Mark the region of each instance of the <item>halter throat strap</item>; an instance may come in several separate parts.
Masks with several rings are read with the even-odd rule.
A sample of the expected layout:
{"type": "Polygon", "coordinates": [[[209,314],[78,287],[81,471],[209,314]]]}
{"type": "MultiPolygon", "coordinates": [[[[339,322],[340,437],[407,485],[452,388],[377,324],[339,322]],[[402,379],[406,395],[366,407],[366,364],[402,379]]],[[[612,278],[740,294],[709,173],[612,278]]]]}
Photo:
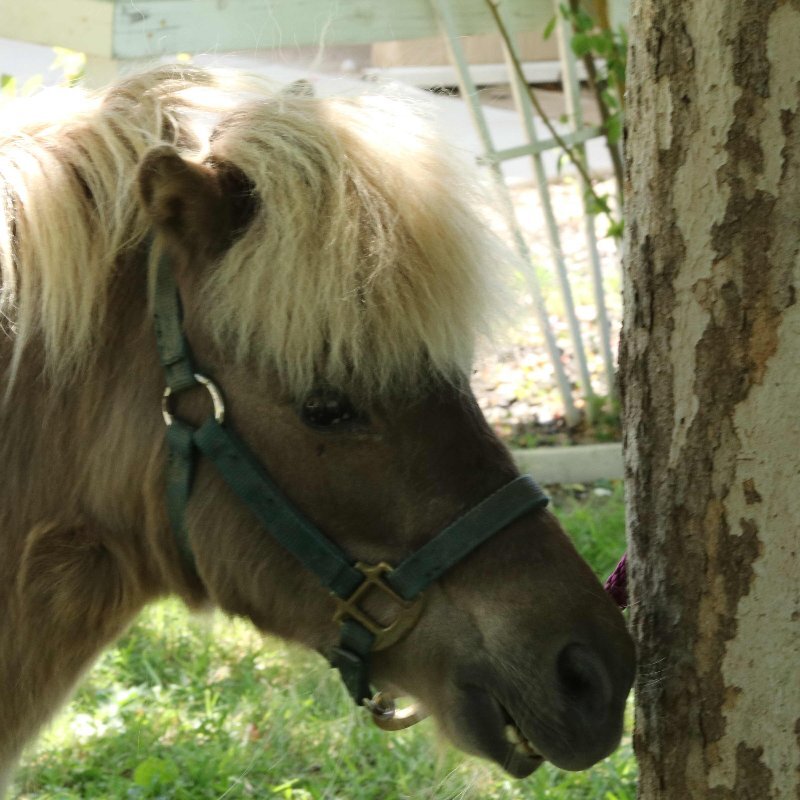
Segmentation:
{"type": "Polygon", "coordinates": [[[332,542],[289,501],[248,447],[226,423],[222,395],[213,383],[198,372],[182,326],[182,309],[169,258],[164,253],[157,264],[154,303],[156,342],[166,381],[162,410],[167,426],[166,501],[169,521],[179,550],[193,574],[197,574],[186,525],[186,508],[191,494],[195,463],[201,454],[212,462],[222,478],[255,516],[266,531],[308,569],[313,572],[338,601],[334,619],[340,623],[340,643],[330,653],[331,664],[339,670],[350,695],[358,705],[369,703],[372,694],[369,677],[371,653],[395,644],[414,627],[422,611],[423,591],[497,532],[529,511],[546,506],[549,499],[530,476],[519,476],[473,507],[395,567],[385,563],[370,565],[356,562],[332,542]],[[196,429],[173,415],[170,404],[174,395],[201,384],[210,391],[215,413],[196,429]],[[387,596],[395,607],[396,617],[388,627],[377,623],[360,606],[366,595],[375,590],[387,596]]]}

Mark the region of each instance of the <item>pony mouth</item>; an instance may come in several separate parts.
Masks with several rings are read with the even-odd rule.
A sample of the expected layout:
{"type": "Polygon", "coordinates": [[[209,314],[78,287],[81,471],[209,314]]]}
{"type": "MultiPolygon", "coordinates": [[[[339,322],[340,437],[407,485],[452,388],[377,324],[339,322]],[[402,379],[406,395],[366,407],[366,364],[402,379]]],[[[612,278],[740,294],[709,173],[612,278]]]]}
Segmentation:
{"type": "Polygon", "coordinates": [[[545,762],[545,758],[524,735],[522,731],[506,708],[498,703],[501,712],[505,720],[503,731],[505,741],[510,745],[510,749],[502,766],[508,772],[516,777],[527,777],[545,762]]]}
{"type": "Polygon", "coordinates": [[[518,727],[512,721],[504,726],[504,733],[506,741],[514,746],[515,751],[518,755],[527,756],[534,759],[544,759],[543,757],[524,736],[518,727]]]}
{"type": "Polygon", "coordinates": [[[525,778],[541,766],[546,759],[522,731],[521,727],[503,704],[489,692],[477,687],[471,687],[462,693],[459,717],[463,734],[456,737],[465,749],[495,762],[514,778],[525,778]]]}

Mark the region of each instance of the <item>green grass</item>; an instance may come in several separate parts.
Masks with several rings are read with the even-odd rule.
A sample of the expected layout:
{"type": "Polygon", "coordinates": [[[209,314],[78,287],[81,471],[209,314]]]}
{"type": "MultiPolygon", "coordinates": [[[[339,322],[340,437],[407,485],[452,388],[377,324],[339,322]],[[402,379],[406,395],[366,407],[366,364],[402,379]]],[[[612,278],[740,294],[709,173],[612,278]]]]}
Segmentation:
{"type": "MultiPolygon", "coordinates": [[[[585,773],[566,773],[546,765],[525,781],[513,781],[492,765],[461,755],[437,739],[430,721],[402,733],[386,734],[375,728],[348,700],[336,676],[319,657],[271,639],[265,641],[247,623],[217,614],[207,618],[192,617],[174,600],[150,607],[123,639],[98,662],[71,703],[28,753],[15,785],[17,800],[116,800],[274,798],[278,800],[506,800],[634,800],[636,773],[628,731],[617,753],[585,773]]],[[[578,546],[602,577],[614,566],[624,543],[621,489],[616,485],[609,496],[575,499],[569,491],[556,492],[555,507],[578,546]]]]}

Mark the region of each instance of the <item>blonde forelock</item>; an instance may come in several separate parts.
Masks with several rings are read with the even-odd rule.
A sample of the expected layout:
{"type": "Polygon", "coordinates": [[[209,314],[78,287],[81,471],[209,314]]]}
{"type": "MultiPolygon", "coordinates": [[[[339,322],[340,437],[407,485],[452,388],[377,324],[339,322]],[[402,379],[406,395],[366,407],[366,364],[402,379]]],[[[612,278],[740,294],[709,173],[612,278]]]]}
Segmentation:
{"type": "Polygon", "coordinates": [[[384,97],[322,99],[278,93],[257,79],[196,69],[161,68],[132,78],[100,95],[75,95],[69,111],[41,115],[0,137],[0,178],[3,194],[0,210],[0,321],[14,338],[17,362],[30,338],[41,336],[52,376],[71,374],[91,355],[102,320],[109,314],[107,289],[118,257],[145,238],[149,224],[134,189],[137,166],[150,147],[170,142],[190,158],[234,165],[251,180],[258,204],[254,219],[212,270],[201,289],[211,335],[236,355],[277,372],[287,391],[298,398],[319,382],[371,392],[395,391],[420,385],[434,375],[452,378],[469,368],[476,335],[488,330],[501,290],[505,254],[477,212],[474,184],[414,106],[384,97]]]}

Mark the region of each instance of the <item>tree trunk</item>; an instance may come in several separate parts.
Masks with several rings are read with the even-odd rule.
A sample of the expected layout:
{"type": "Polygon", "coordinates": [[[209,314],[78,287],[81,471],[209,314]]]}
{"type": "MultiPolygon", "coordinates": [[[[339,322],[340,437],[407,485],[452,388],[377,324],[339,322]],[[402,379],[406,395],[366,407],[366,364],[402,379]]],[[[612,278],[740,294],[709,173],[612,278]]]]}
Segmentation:
{"type": "Polygon", "coordinates": [[[633,0],[630,39],[627,162],[627,238],[624,334],[620,359],[623,385],[633,627],[639,650],[635,747],[640,767],[640,797],[644,800],[796,800],[800,795],[800,308],[797,295],[800,282],[800,1],[789,0],[633,0]]]}

